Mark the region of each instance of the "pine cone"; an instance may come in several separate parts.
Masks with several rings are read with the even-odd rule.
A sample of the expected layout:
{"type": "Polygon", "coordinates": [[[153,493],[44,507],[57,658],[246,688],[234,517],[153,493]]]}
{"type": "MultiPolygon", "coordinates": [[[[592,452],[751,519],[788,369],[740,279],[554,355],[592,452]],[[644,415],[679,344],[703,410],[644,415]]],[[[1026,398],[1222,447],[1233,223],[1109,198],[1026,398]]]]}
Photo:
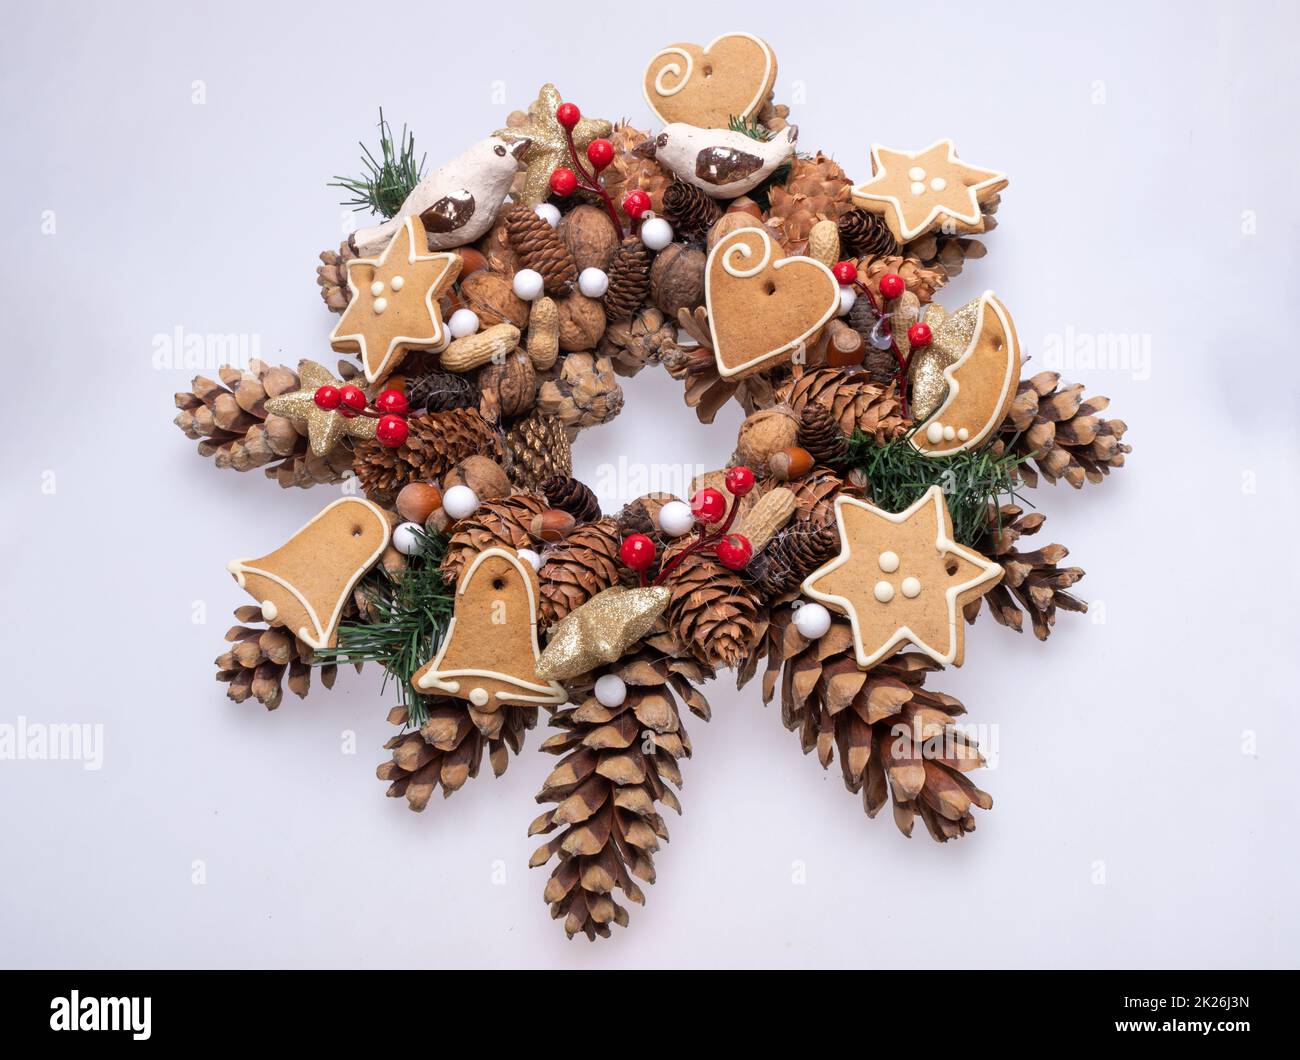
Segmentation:
{"type": "Polygon", "coordinates": [[[988,531],[975,546],[979,551],[1000,563],[1004,570],[1004,578],[983,597],[978,597],[966,606],[964,613],[968,622],[974,622],[986,597],[990,612],[999,623],[1022,632],[1023,611],[1028,611],[1035,635],[1039,640],[1046,640],[1054,626],[1057,608],[1084,613],[1088,604],[1065,591],[1083,578],[1085,571],[1080,567],[1058,568],[1057,564],[1068,555],[1068,550],[1060,544],[1049,544],[1036,551],[1025,553],[1014,546],[1019,537],[1038,533],[1047,517],[1040,513],[1027,514],[1017,505],[1005,505],[999,508],[990,505],[988,531]]]}
{"type": "Polygon", "coordinates": [[[707,311],[703,306],[692,309],[679,309],[677,323],[697,344],[692,346],[673,345],[665,350],[661,361],[673,377],[684,381],[686,406],[694,409],[698,420],[706,424],[712,423],[718,411],[734,397],[747,415],[772,405],[774,401],[772,380],[767,373],[756,373],[737,381],[722,379],[717,369],[710,335],[707,311]]]}
{"type": "MultiPolygon", "coordinates": [[[[310,687],[313,653],[311,647],[283,627],[253,627],[246,624],[266,622],[258,605],[243,605],[233,612],[238,623],[227,631],[225,640],[233,646],[216,659],[217,680],[229,685],[227,696],[235,702],[242,703],[251,695],[269,710],[275,710],[281,703],[284,683],[300,698],[305,697],[310,687]]],[[[318,667],[321,682],[327,689],[333,687],[338,666],[329,664],[318,667]]]]}
{"type": "Polygon", "coordinates": [[[601,518],[601,507],[593,491],[579,480],[563,475],[555,475],[547,478],[539,484],[539,489],[551,506],[572,514],[579,523],[591,523],[601,518]]]}
{"type": "Polygon", "coordinates": [[[506,434],[506,445],[512,459],[509,471],[512,481],[518,485],[530,489],[538,487],[542,481],[554,476],[569,476],[572,471],[572,455],[570,439],[562,421],[535,408],[528,416],[515,423],[506,434]]]}
{"type": "Polygon", "coordinates": [[[747,570],[754,580],[757,591],[765,599],[773,600],[797,591],[806,577],[827,562],[839,552],[840,545],[838,531],[834,525],[822,525],[801,519],[780,531],[758,555],[747,570]]]}
{"type": "Polygon", "coordinates": [[[514,550],[534,547],[536,543],[530,531],[530,524],[535,516],[548,509],[549,505],[542,497],[527,493],[518,493],[505,498],[481,503],[473,513],[455,524],[443,557],[442,570],[449,583],[456,583],[464,565],[481,552],[489,548],[498,547],[514,550]]]}
{"type": "Polygon", "coordinates": [[[516,205],[505,210],[504,219],[509,238],[522,266],[536,271],[542,275],[546,293],[552,295],[565,293],[577,278],[577,269],[569,250],[549,223],[532,209],[524,205],[516,205]]]}
{"type": "MultiPolygon", "coordinates": [[[[713,669],[738,667],[753,648],[761,634],[763,604],[746,575],[723,567],[713,556],[702,553],[691,553],[677,566],[665,582],[673,592],[666,614],[671,632],[696,659],[713,669]]],[[[671,561],[672,553],[665,553],[664,563],[671,561]]]]}
{"type": "Polygon", "coordinates": [[[682,812],[671,786],[682,786],[678,760],[690,756],[691,747],[680,717],[679,697],[697,715],[708,720],[708,703],[695,688],[709,675],[693,660],[677,657],[670,638],[658,635],[605,671],[619,675],[627,684],[627,697],[619,707],[604,708],[590,692],[572,697],[579,705],[557,709],[550,724],[561,731],[542,743],[543,751],[564,756],[544,782],[536,801],[558,804],[533,820],[528,834],[552,836],[529,859],[534,868],[559,856],[544,893],[555,919],[563,918],[567,936],[609,937],[611,924],[628,925],[627,910],[611,897],[616,887],[631,901],[644,904],[644,894],[633,878],[654,882],[653,854],[668,836],[658,805],[682,812]]]}
{"type": "Polygon", "coordinates": [[[408,381],[406,393],[412,411],[445,412],[455,409],[476,407],[479,402],[479,392],[472,375],[435,370],[426,372],[408,381]]]}
{"type": "MultiPolygon", "coordinates": [[[[984,257],[987,251],[983,242],[964,234],[946,235],[939,230],[934,230],[905,245],[903,253],[920,261],[924,264],[940,267],[950,279],[958,275],[968,259],[978,259],[984,257]]],[[[996,196],[981,205],[983,227],[980,234],[986,234],[994,229],[998,223],[994,215],[1001,197],[996,196]]]]}
{"type": "Polygon", "coordinates": [[[650,134],[620,122],[609,137],[615,149],[613,161],[601,174],[600,179],[611,200],[615,203],[621,222],[625,229],[630,229],[634,222],[623,212],[621,204],[632,190],[644,190],[650,197],[652,211],[663,213],[663,193],[674,180],[673,175],[653,160],[633,153],[635,148],[650,138],[650,134]]]}
{"type": "Polygon", "coordinates": [[[623,577],[619,553],[621,540],[616,519],[606,517],[574,529],[563,540],[546,551],[539,575],[541,612],[548,624],[556,623],[604,589],[620,583],[623,577]]]}
{"type": "Polygon", "coordinates": [[[790,112],[789,106],[784,104],[774,104],[774,91],[770,93],[755,117],[756,121],[774,133],[780,132],[789,126],[788,119],[790,112]]]}
{"type": "Polygon", "coordinates": [[[423,699],[427,720],[417,729],[406,729],[411,719],[407,707],[396,706],[388,713],[388,721],[404,730],[384,743],[392,757],[378,766],[376,776],[390,783],[386,793],[390,797],[406,797],[410,810],[423,812],[435,788],[441,783],[446,798],[478,774],[485,745],[494,775],[499,777],[506,770],[511,752],[518,754],[523,745],[525,732],[537,725],[537,707],[512,707],[491,713],[472,711],[464,700],[438,696],[423,699]]]}
{"type": "Polygon", "coordinates": [[[897,255],[899,251],[898,244],[888,227],[880,217],[855,207],[840,215],[837,224],[842,252],[846,257],[859,258],[897,255]]]}
{"type": "Polygon", "coordinates": [[[840,215],[851,209],[851,182],[837,163],[819,152],[812,158],[794,158],[790,173],[784,185],[776,185],[771,188],[768,222],[781,235],[781,240],[788,253],[801,254],[806,251],[808,235],[814,224],[821,220],[837,221],[840,215]]]}
{"type": "Polygon", "coordinates": [[[658,363],[665,352],[676,348],[676,329],[656,307],[644,306],[628,321],[620,321],[607,327],[598,348],[598,353],[610,359],[616,374],[627,377],[635,376],[646,364],[658,363]]]}
{"type": "Polygon", "coordinates": [[[543,416],[556,418],[563,425],[571,441],[581,429],[602,424],[611,420],[622,410],[624,396],[609,358],[592,352],[576,352],[566,355],[558,366],[559,371],[540,385],[537,396],[537,411],[543,416]]]}
{"type": "Polygon", "coordinates": [[[915,259],[892,255],[882,256],[861,259],[858,265],[858,280],[871,289],[877,304],[883,304],[879,289],[879,281],[882,276],[891,273],[899,274],[904,281],[906,289],[914,293],[923,304],[932,301],[937,290],[946,284],[947,276],[942,268],[930,267],[915,259]]]}
{"type": "Polygon", "coordinates": [[[358,442],[354,454],[353,469],[365,494],[377,503],[390,505],[403,486],[412,481],[438,481],[459,461],[470,455],[484,455],[499,461],[505,459],[502,438],[476,409],[464,408],[443,412],[433,412],[410,416],[408,420],[409,436],[402,446],[392,449],[376,441],[358,442]]]}
{"type": "Polygon", "coordinates": [[[671,223],[676,239],[701,240],[723,213],[716,201],[698,187],[676,179],[665,191],[663,197],[663,215],[671,223]]]}
{"type": "Polygon", "coordinates": [[[863,363],[868,379],[881,386],[887,386],[896,379],[898,364],[891,347],[880,349],[873,344],[872,337],[881,315],[869,298],[857,298],[847,316],[848,323],[863,338],[865,351],[863,363]]]}
{"type": "Polygon", "coordinates": [[[1099,414],[1109,406],[1109,398],[1097,396],[1084,400],[1082,383],[1060,387],[1060,374],[1048,371],[1020,381],[1017,395],[1000,430],[999,440],[1006,449],[1031,458],[1037,472],[1025,461],[1017,469],[1022,480],[1030,487],[1038,485],[1038,474],[1053,484],[1062,478],[1077,490],[1086,480],[1098,484],[1111,469],[1123,466],[1131,446],[1121,443],[1128,426],[1121,420],[1104,420],[1099,414]]]}
{"type": "Polygon", "coordinates": [[[329,310],[341,314],[350,300],[350,289],[347,277],[347,262],[359,257],[348,240],[341,244],[337,253],[327,250],[320,253],[319,257],[322,263],[316,270],[318,283],[322,299],[329,310]]]}
{"type": "Polygon", "coordinates": [[[813,401],[805,404],[800,412],[798,435],[799,444],[805,449],[820,463],[832,463],[844,457],[848,451],[847,438],[840,428],[838,420],[830,406],[813,401]]]}
{"type": "Polygon", "coordinates": [[[894,823],[908,837],[919,813],[933,839],[943,842],[975,829],[972,809],[991,809],[993,799],[966,779],[964,774],[985,763],[973,743],[954,728],[951,719],[966,712],[955,698],[923,688],[926,674],[942,667],[918,652],[899,653],[863,672],[856,665],[851,627],[837,618],[828,633],[816,641],[808,641],[793,627],[791,606],[774,608],[763,644],[768,666],[763,681],[764,702],[769,702],[780,683],[783,724],[792,731],[798,731],[805,754],[816,748],[823,769],[829,766],[839,748],[841,772],[848,791],[862,794],[865,813],[872,818],[892,798],[894,823]]]}
{"type": "Polygon", "coordinates": [[[649,277],[652,260],[652,253],[637,236],[630,236],[622,241],[608,271],[608,287],[603,300],[604,309],[610,325],[627,321],[644,303],[649,293],[650,284],[649,277]]]}
{"type": "Polygon", "coordinates": [[[903,433],[907,429],[893,386],[883,387],[868,381],[860,375],[850,375],[833,368],[823,368],[805,372],[776,389],[775,402],[787,404],[798,414],[810,403],[819,403],[830,408],[842,432],[849,436],[856,430],[873,437],[877,444],[884,444],[903,433]]]}
{"type": "Polygon", "coordinates": [[[272,367],[254,358],[247,373],[228,365],[218,371],[224,386],[202,376],[194,377],[191,391],[175,393],[175,405],[181,410],[173,421],[189,438],[199,440],[198,452],[204,457],[212,456],[217,467],[245,471],[264,466],[266,477],[275,479],[283,487],[339,482],[352,464],[352,454],[346,446],[337,446],[323,458],[311,453],[307,438],[289,418],[266,414],[264,399],[299,389],[300,383],[297,373],[284,365],[272,367]]]}
{"type": "Polygon", "coordinates": [[[815,528],[835,527],[834,501],[841,494],[858,497],[863,495],[863,490],[853,482],[851,477],[844,477],[829,468],[815,466],[808,474],[797,480],[784,484],[794,492],[797,508],[795,519],[800,520],[815,528]]]}

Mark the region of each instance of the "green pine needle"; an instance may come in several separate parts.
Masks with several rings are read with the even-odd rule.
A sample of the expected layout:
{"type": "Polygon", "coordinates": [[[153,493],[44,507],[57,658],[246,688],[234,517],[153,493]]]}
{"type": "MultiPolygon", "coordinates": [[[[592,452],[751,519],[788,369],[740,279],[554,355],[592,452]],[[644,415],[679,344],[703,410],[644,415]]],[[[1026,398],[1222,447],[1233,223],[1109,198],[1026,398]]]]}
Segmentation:
{"type": "Polygon", "coordinates": [[[728,127],[731,131],[741,133],[757,140],[765,142],[771,140],[774,135],[773,131],[760,123],[756,118],[750,119],[733,115],[728,118],[728,127]]]}
{"type": "Polygon", "coordinates": [[[453,612],[453,591],[445,581],[440,567],[447,541],[444,536],[417,529],[418,550],[407,558],[406,569],[391,573],[380,564],[361,583],[372,621],[340,624],[336,647],[315,652],[317,663],[377,662],[385,668],[384,688],[390,679],[396,680],[399,702],[408,708],[410,725],[418,727],[427,719],[425,697],[415,692],[410,681],[417,670],[430,660],[441,642],[453,612]]]}
{"type": "Polygon", "coordinates": [[[378,159],[364,143],[360,144],[363,152],[362,164],[364,171],[360,177],[337,177],[327,186],[338,187],[350,192],[352,197],[343,201],[341,205],[350,206],[357,211],[369,209],[387,219],[393,217],[422,176],[426,157],[422,155],[418,165],[415,160],[413,135],[403,126],[401,138],[395,143],[381,107],[379,121],[380,142],[378,159]]]}

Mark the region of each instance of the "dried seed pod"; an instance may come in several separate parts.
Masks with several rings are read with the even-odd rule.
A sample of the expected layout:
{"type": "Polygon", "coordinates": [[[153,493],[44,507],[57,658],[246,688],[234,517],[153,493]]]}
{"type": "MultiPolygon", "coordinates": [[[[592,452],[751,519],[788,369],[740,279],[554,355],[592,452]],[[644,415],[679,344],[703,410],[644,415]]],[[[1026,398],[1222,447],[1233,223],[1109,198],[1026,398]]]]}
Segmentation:
{"type": "Polygon", "coordinates": [[[837,222],[823,219],[815,223],[809,231],[808,240],[808,255],[830,268],[839,261],[840,243],[837,222]]]}
{"type": "Polygon", "coordinates": [[[526,347],[527,353],[534,367],[540,370],[549,369],[554,363],[559,353],[559,312],[556,302],[548,297],[543,297],[534,301],[529,314],[526,347]]]}
{"type": "Polygon", "coordinates": [[[495,359],[502,360],[517,347],[520,337],[520,329],[511,324],[500,323],[468,336],[453,340],[441,356],[441,364],[444,369],[457,372],[471,371],[495,359]]]}
{"type": "Polygon", "coordinates": [[[790,520],[797,508],[797,502],[793,492],[785,487],[778,487],[763,494],[749,511],[740,518],[737,531],[748,539],[755,553],[761,551],[774,536],[790,520]]]}

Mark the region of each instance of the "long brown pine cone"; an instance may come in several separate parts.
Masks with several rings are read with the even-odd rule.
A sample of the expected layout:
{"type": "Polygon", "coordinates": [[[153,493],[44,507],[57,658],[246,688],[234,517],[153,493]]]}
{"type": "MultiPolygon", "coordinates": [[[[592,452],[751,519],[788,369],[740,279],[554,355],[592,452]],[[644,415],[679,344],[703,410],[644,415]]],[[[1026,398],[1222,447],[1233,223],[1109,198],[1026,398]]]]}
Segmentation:
{"type": "Polygon", "coordinates": [[[836,619],[827,634],[816,641],[806,640],[793,625],[790,605],[773,609],[765,641],[767,668],[763,682],[764,702],[770,702],[779,684],[784,725],[799,734],[805,754],[815,749],[823,768],[828,768],[838,747],[843,782],[851,794],[861,792],[865,812],[872,818],[890,801],[896,826],[909,838],[918,814],[935,840],[942,842],[974,830],[973,808],[991,809],[993,800],[963,775],[985,763],[973,743],[954,728],[952,720],[966,711],[958,699],[924,688],[926,674],[942,667],[918,652],[904,652],[863,671],[857,667],[849,623],[836,619]]]}
{"type": "Polygon", "coordinates": [[[471,455],[484,455],[500,462],[506,454],[502,437],[481,415],[477,409],[459,408],[443,412],[432,412],[410,416],[408,420],[409,436],[399,448],[389,448],[376,441],[359,442],[356,446],[352,467],[365,494],[380,504],[391,504],[402,487],[411,481],[438,481],[461,460],[471,455]]]}
{"type": "Polygon", "coordinates": [[[690,240],[700,240],[721,216],[722,211],[717,202],[699,188],[680,180],[675,180],[663,193],[663,213],[665,218],[672,225],[675,237],[690,240]]]}
{"type": "Polygon", "coordinates": [[[344,241],[337,252],[327,250],[320,253],[319,257],[322,264],[316,267],[317,281],[322,299],[329,310],[336,313],[342,313],[350,300],[350,289],[347,276],[347,262],[358,257],[348,241],[344,241]]]}
{"type": "Polygon", "coordinates": [[[436,370],[432,370],[408,379],[406,393],[411,409],[416,411],[445,412],[460,408],[476,407],[480,400],[479,390],[472,375],[436,370]]]}
{"type": "Polygon", "coordinates": [[[478,773],[485,748],[495,777],[505,773],[511,752],[520,753],[526,732],[537,724],[538,708],[509,706],[492,713],[471,712],[467,702],[449,697],[428,697],[425,723],[418,729],[408,729],[409,711],[404,705],[390,709],[388,721],[404,730],[384,743],[392,756],[376,768],[377,778],[389,782],[388,797],[406,797],[410,810],[423,812],[435,788],[442,785],[444,798],[450,796],[478,773]]]}
{"type": "Polygon", "coordinates": [[[227,631],[225,639],[232,646],[215,660],[217,680],[228,685],[227,696],[239,704],[251,696],[271,711],[281,705],[284,685],[300,698],[304,698],[309,690],[312,670],[317,668],[322,685],[327,689],[333,686],[338,668],[333,663],[313,668],[311,647],[284,628],[248,625],[266,622],[258,605],[242,605],[233,612],[238,623],[227,631]]]}
{"type": "MultiPolygon", "coordinates": [[[[688,555],[664,581],[672,593],[665,616],[674,637],[699,661],[712,669],[737,668],[755,646],[763,632],[764,604],[751,581],[744,574],[724,568],[713,555],[698,552],[688,555]]],[[[664,554],[664,564],[670,562],[674,554],[671,550],[664,554]]]]}
{"type": "Polygon", "coordinates": [[[500,547],[515,550],[534,547],[536,543],[529,529],[533,518],[550,507],[543,497],[523,493],[496,500],[483,502],[471,515],[457,522],[447,544],[442,563],[443,572],[449,583],[458,580],[462,567],[477,554],[489,548],[500,547]]]}
{"type": "Polygon", "coordinates": [[[815,156],[807,158],[796,157],[791,164],[790,174],[784,184],[771,186],[768,223],[779,232],[783,244],[789,253],[800,254],[805,252],[810,229],[820,220],[837,221],[840,215],[852,208],[851,197],[852,182],[838,163],[819,152],[815,156]]]}
{"type": "Polygon", "coordinates": [[[541,274],[547,294],[553,295],[565,292],[577,280],[577,268],[567,247],[554,229],[530,207],[520,204],[508,208],[503,216],[512,247],[518,255],[520,264],[541,274]]]}
{"type": "Polygon", "coordinates": [[[839,419],[830,405],[814,401],[805,404],[801,410],[798,431],[798,442],[820,463],[831,463],[845,456],[848,449],[846,436],[840,427],[839,419]]]}
{"type": "Polygon", "coordinates": [[[896,255],[884,255],[864,258],[858,262],[858,281],[869,287],[878,306],[883,304],[879,289],[879,281],[885,275],[891,273],[899,275],[904,281],[907,290],[915,294],[922,303],[928,303],[933,300],[935,293],[947,283],[947,273],[940,267],[926,265],[914,258],[906,258],[896,255]]]}
{"type": "Polygon", "coordinates": [[[796,591],[807,576],[839,553],[840,544],[838,532],[834,525],[816,525],[804,520],[799,520],[780,531],[754,559],[746,570],[763,599],[774,600],[796,591]]]}
{"type": "Polygon", "coordinates": [[[569,476],[572,470],[572,450],[568,432],[563,422],[555,417],[534,409],[529,415],[519,420],[506,432],[505,445],[510,455],[509,473],[512,481],[525,489],[538,489],[543,481],[555,476],[569,476]]]}
{"type": "Polygon", "coordinates": [[[549,476],[539,484],[539,490],[551,505],[572,515],[580,523],[594,522],[602,516],[601,508],[594,492],[585,483],[566,475],[549,476]]]}
{"type": "Polygon", "coordinates": [[[650,287],[650,271],[653,255],[638,236],[629,236],[622,241],[610,265],[608,273],[608,286],[603,299],[603,306],[609,325],[616,325],[629,320],[648,298],[650,287]]]}
{"type": "Polygon", "coordinates": [[[539,572],[540,610],[547,625],[556,623],[601,591],[622,582],[622,568],[619,556],[621,540],[617,519],[605,517],[594,522],[579,526],[558,543],[548,548],[543,556],[543,564],[539,572]]]}
{"type": "Polygon", "coordinates": [[[787,404],[799,415],[809,403],[819,403],[830,408],[842,433],[849,436],[856,430],[873,437],[880,445],[904,433],[908,423],[903,419],[895,387],[874,384],[860,375],[850,375],[837,368],[820,368],[804,372],[776,389],[775,402],[787,404]]]}
{"type": "Polygon", "coordinates": [[[1006,449],[1033,459],[1019,465],[1018,474],[1029,487],[1037,486],[1039,474],[1051,484],[1063,479],[1077,490],[1086,482],[1100,483],[1111,468],[1122,467],[1132,447],[1121,442],[1128,427],[1124,420],[1106,420],[1099,415],[1109,406],[1109,397],[1095,396],[1084,400],[1082,384],[1060,386],[1060,373],[1045,371],[1020,381],[1017,394],[1000,429],[999,440],[1006,449]]]}
{"type": "Polygon", "coordinates": [[[697,715],[708,720],[708,703],[695,687],[712,674],[680,653],[680,647],[661,633],[648,639],[639,650],[600,672],[617,674],[627,684],[627,696],[619,707],[602,706],[586,684],[575,691],[574,705],[556,710],[550,723],[561,731],[541,744],[545,752],[564,756],[542,785],[537,802],[557,804],[533,820],[528,834],[551,836],[531,857],[530,867],[537,867],[559,857],[543,892],[555,919],[563,919],[567,936],[609,937],[611,925],[627,926],[628,911],[612,897],[617,888],[631,901],[644,905],[644,895],[637,882],[654,883],[653,855],[668,835],[660,807],[682,810],[672,787],[682,787],[679,760],[690,756],[690,743],[681,719],[679,698],[697,715]]]}
{"type": "Polygon", "coordinates": [[[1001,624],[1021,633],[1024,613],[1028,611],[1035,636],[1040,640],[1046,640],[1054,626],[1057,608],[1084,614],[1087,610],[1087,603],[1066,591],[1085,576],[1081,567],[1060,568],[1056,565],[1068,555],[1068,549],[1056,542],[1031,552],[1022,552],[1015,546],[1020,537],[1038,533],[1047,517],[1037,512],[1027,514],[1017,505],[1006,505],[996,508],[990,505],[988,532],[975,544],[978,550],[998,562],[1004,569],[1004,578],[983,597],[978,597],[966,606],[964,612],[967,622],[974,622],[985,599],[993,617],[1001,624]]]}
{"type": "Polygon", "coordinates": [[[854,258],[896,255],[898,251],[898,243],[881,217],[855,207],[840,215],[837,221],[837,228],[843,253],[854,258]]]}

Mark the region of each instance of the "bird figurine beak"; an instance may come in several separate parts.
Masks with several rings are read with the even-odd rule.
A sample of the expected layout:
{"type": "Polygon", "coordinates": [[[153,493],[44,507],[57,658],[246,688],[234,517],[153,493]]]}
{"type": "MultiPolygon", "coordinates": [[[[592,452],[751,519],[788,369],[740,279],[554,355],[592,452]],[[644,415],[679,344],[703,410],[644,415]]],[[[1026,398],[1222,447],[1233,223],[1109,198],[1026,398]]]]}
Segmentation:
{"type": "Polygon", "coordinates": [[[527,138],[522,138],[514,143],[510,148],[511,153],[516,160],[522,160],[525,152],[531,144],[531,139],[527,138]]]}
{"type": "Polygon", "coordinates": [[[655,159],[656,151],[656,144],[654,138],[648,138],[635,146],[631,152],[634,157],[653,160],[655,159]]]}

